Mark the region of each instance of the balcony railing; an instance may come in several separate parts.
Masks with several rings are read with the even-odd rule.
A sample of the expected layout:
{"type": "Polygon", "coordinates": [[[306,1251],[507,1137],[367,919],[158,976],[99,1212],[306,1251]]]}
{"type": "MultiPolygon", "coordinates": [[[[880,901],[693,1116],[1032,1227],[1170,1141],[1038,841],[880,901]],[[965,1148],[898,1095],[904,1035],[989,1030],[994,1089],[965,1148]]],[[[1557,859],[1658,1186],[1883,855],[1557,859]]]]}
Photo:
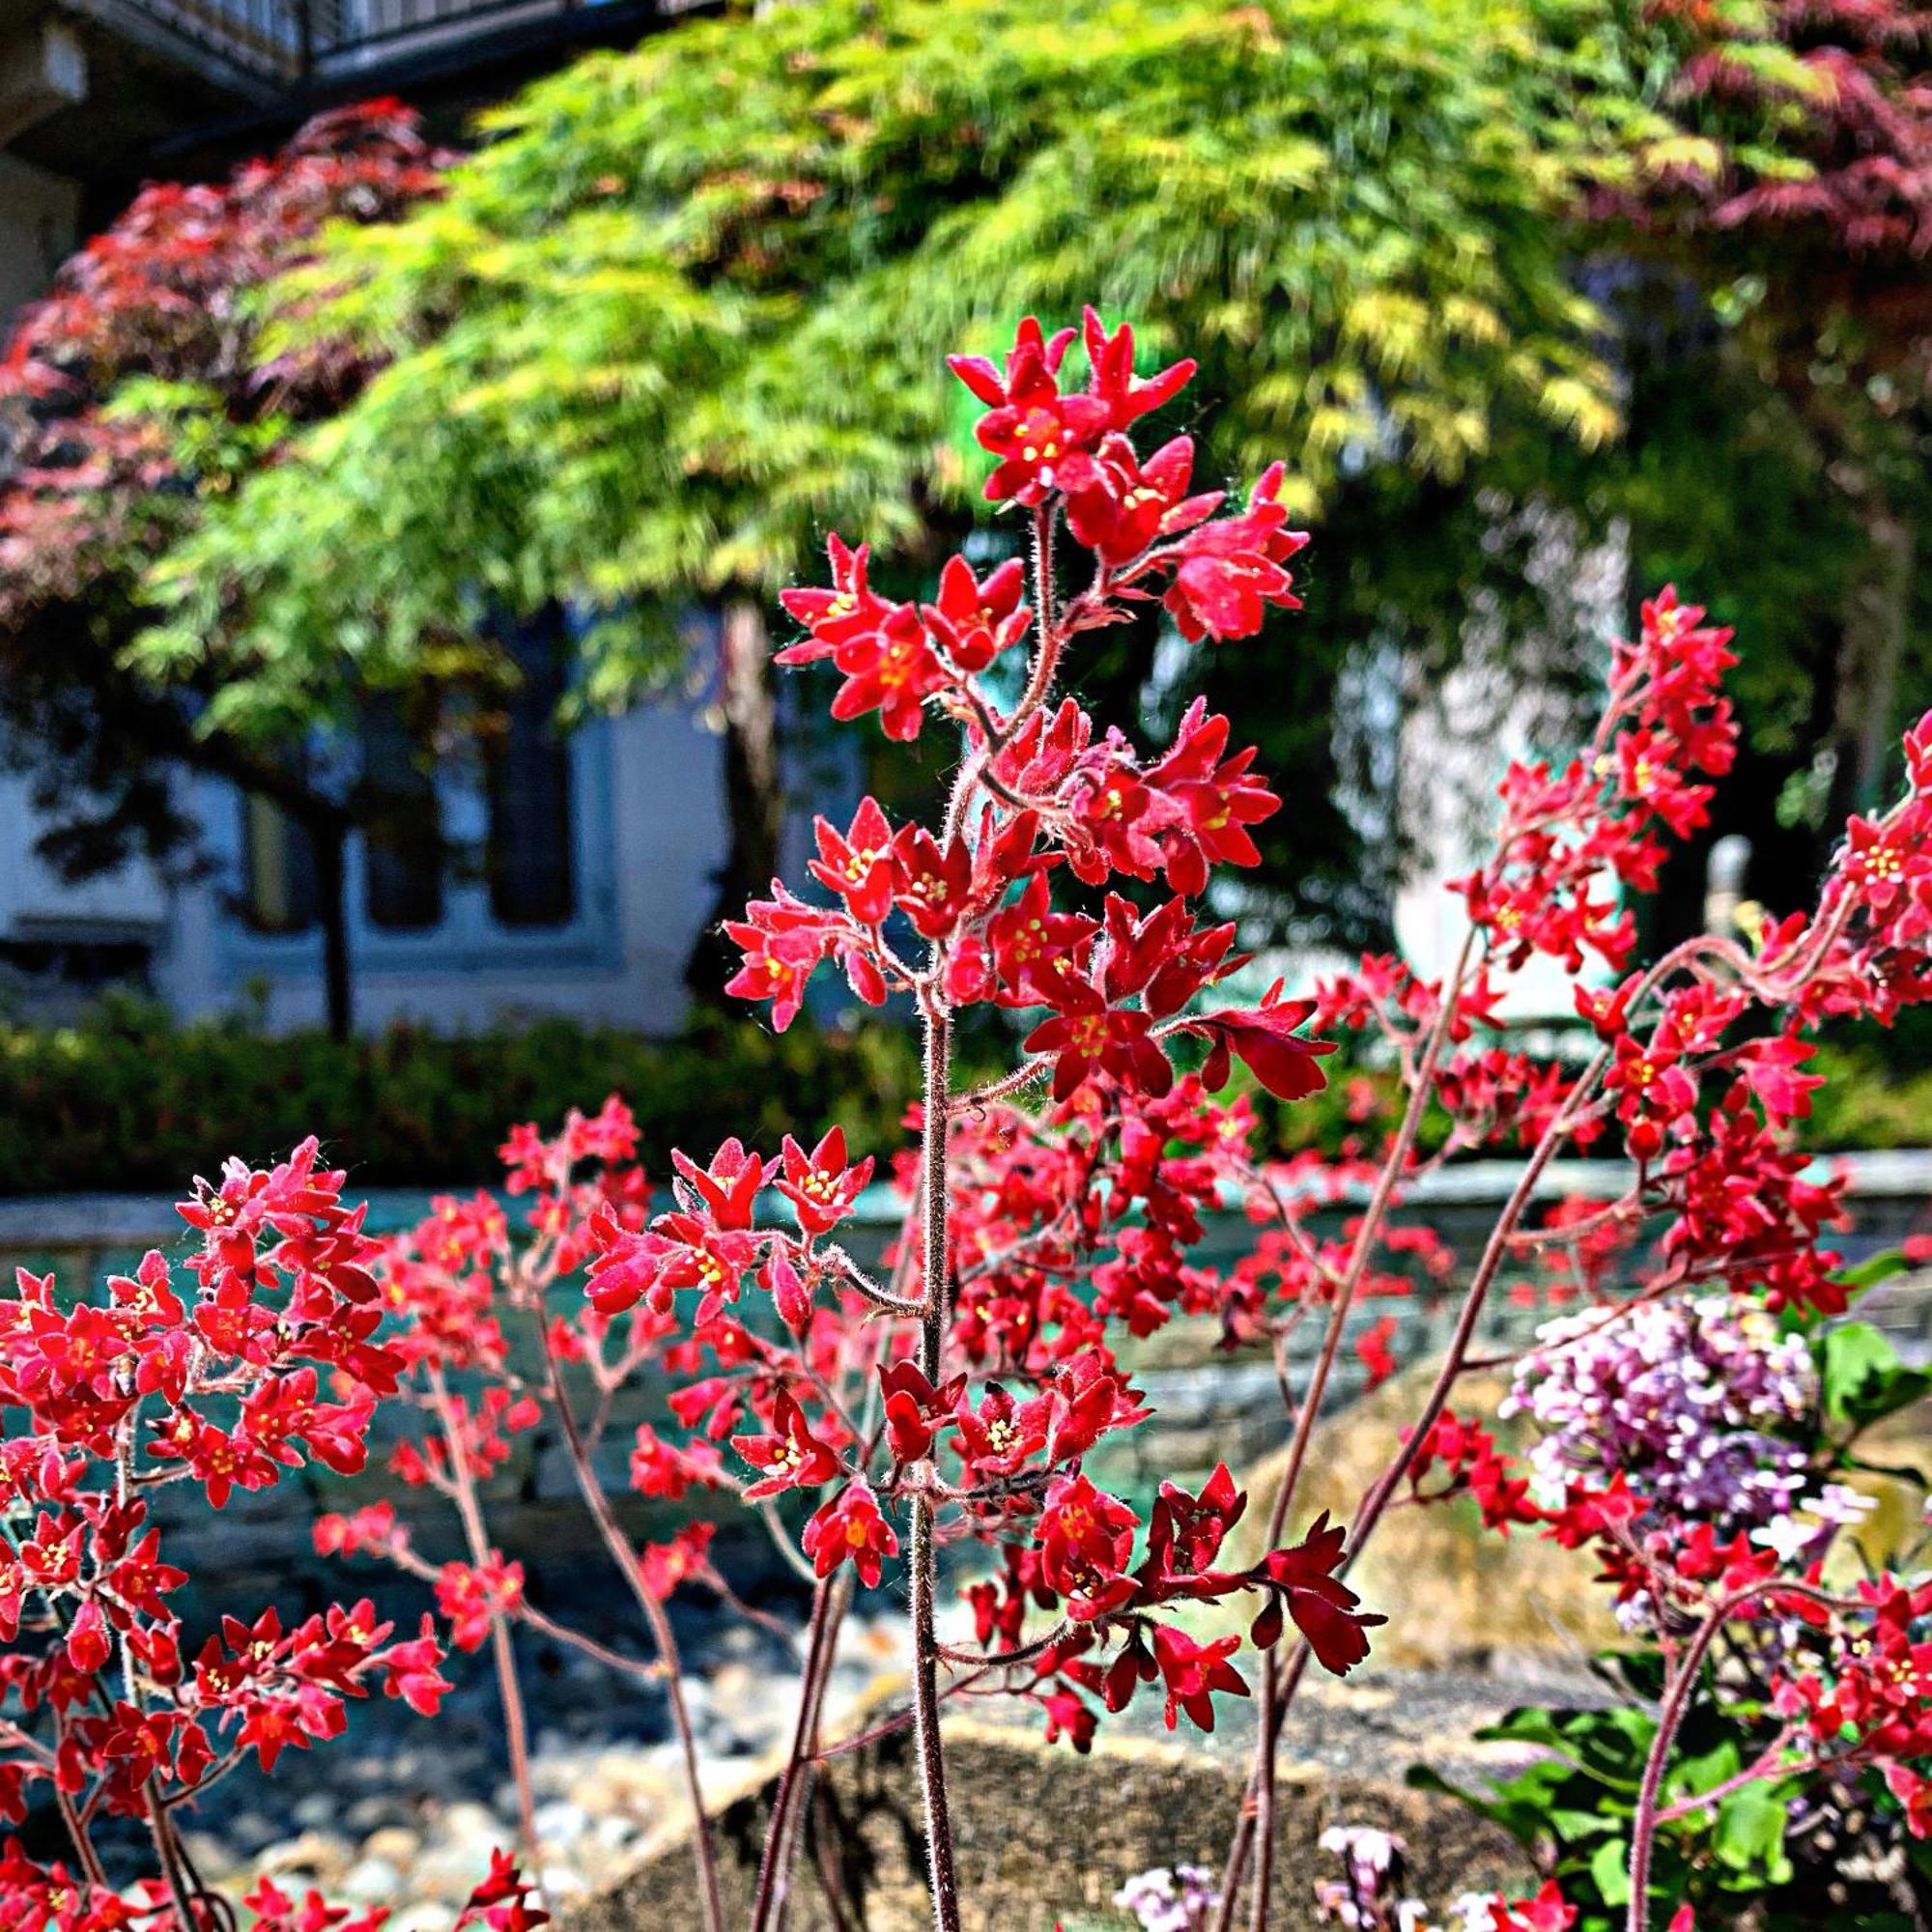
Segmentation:
{"type": "MultiPolygon", "coordinates": [[[[144,23],[270,88],[347,77],[409,51],[454,43],[477,35],[562,23],[595,11],[616,12],[617,0],[121,0],[144,23]]],[[[671,5],[633,7],[633,11],[673,13],[685,10],[673,0],[671,5]]]]}

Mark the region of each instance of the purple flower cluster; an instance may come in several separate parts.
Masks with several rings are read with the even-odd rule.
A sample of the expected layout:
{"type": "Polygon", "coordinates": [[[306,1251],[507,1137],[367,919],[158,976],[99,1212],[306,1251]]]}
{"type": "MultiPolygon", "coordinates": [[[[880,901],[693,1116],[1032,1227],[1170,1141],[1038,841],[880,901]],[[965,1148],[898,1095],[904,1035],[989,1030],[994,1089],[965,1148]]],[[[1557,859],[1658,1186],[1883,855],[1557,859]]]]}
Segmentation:
{"type": "Polygon", "coordinates": [[[1145,1932],[1203,1932],[1221,1900],[1210,1874],[1205,1867],[1183,1864],[1170,1868],[1156,1868],[1130,1878],[1115,1895],[1115,1905],[1134,1915],[1145,1932]]]}
{"type": "Polygon", "coordinates": [[[1346,1875],[1341,1880],[1318,1879],[1314,1887],[1317,1922],[1344,1928],[1344,1932],[1500,1932],[1523,1922],[1508,1910],[1497,1893],[1465,1892],[1452,1904],[1450,1919],[1438,1921],[1426,1902],[1404,1894],[1406,1845],[1401,1837],[1378,1827],[1336,1825],[1322,1832],[1319,1847],[1339,1856],[1346,1875]]]}
{"type": "Polygon", "coordinates": [[[1339,1855],[1347,1876],[1340,1880],[1318,1880],[1315,1889],[1318,1921],[1345,1928],[1345,1932],[1432,1932],[1427,1907],[1417,1900],[1399,1896],[1405,1843],[1400,1836],[1376,1827],[1334,1826],[1321,1833],[1320,1848],[1339,1855]]]}
{"type": "Polygon", "coordinates": [[[1538,1329],[1538,1348],[1522,1359],[1500,1413],[1527,1412],[1542,1433],[1530,1455],[1532,1489],[1542,1502],[1555,1507],[1574,1479],[1605,1481],[1621,1470],[1631,1490],[1666,1520],[1707,1522],[1724,1539],[1784,1523],[1807,1502],[1808,1457],[1793,1436],[1816,1407],[1819,1381],[1809,1349],[1801,1335],[1779,1335],[1777,1321],[1761,1308],[1732,1296],[1641,1303],[1607,1319],[1598,1309],[1549,1321],[1538,1329]]]}

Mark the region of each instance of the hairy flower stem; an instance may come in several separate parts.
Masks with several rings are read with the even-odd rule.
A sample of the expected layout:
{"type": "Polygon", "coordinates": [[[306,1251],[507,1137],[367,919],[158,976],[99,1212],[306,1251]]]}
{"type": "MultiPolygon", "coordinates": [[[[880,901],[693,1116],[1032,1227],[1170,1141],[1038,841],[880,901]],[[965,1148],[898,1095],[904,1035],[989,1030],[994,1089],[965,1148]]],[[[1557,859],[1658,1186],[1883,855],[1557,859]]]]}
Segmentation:
{"type": "MultiPolygon", "coordinates": [[[[1567,1105],[1545,1131],[1492,1229],[1466,1293],[1445,1355],[1420,1413],[1398,1450],[1361,1502],[1348,1533],[1348,1555],[1337,1576],[1346,1577],[1383,1517],[1407,1467],[1441,1412],[1463,1367],[1493,1279],[1510,1252],[1511,1236],[1534,1196],[1544,1171],[1568,1137],[1584,1097],[1594,1089],[1609,1060],[1606,1052],[1599,1052],[1581,1075],[1567,1105]]],[[[1213,1932],[1227,1932],[1260,1828],[1260,1776],[1252,1779],[1224,1872],[1222,1905],[1213,1932]]],[[[1273,1748],[1305,1669],[1309,1649],[1304,1640],[1281,1675],[1281,1682],[1260,1722],[1261,1741],[1273,1748]]]]}
{"type": "MultiPolygon", "coordinates": [[[[1668,1760],[1705,1658],[1722,1628],[1752,1601],[1766,1595],[1802,1598],[1833,1609],[1855,1606],[1814,1586],[1775,1577],[1749,1584],[1716,1604],[1696,1630],[1672,1671],[1641,1779],[1633,1820],[1626,1932],[1649,1932],[1650,1878],[1662,1785],[1668,1760]]],[[[1713,1803],[1720,1793],[1716,1790],[1699,1794],[1698,1804],[1713,1803]]]]}
{"type": "MultiPolygon", "coordinates": [[[[1350,1251],[1347,1270],[1336,1293],[1319,1358],[1299,1406],[1288,1457],[1269,1515],[1264,1549],[1274,1549],[1281,1541],[1350,1312],[1401,1179],[1406,1170],[1435,1082],[1435,1074],[1474,952],[1476,933],[1470,929],[1441,988],[1437,1009],[1398,1130],[1384,1160],[1350,1251]]],[[[1250,1932],[1265,1932],[1272,1885],[1274,1803],[1279,1736],[1286,1709],[1280,1690],[1281,1669],[1272,1650],[1264,1663],[1263,1693],[1249,1796],[1224,1875],[1214,1932],[1230,1932],[1251,1844],[1260,1845],[1249,1920],[1250,1932]]]]}
{"type": "Polygon", "coordinates": [[[796,1861],[799,1830],[814,1782],[819,1727],[839,1628],[850,1600],[850,1578],[842,1573],[818,1582],[808,1628],[807,1650],[792,1740],[769,1818],[750,1932],[782,1932],[786,1917],[791,1873],[796,1861]]]}
{"type": "MultiPolygon", "coordinates": [[[[935,1621],[935,1502],[927,1492],[914,1497],[908,1560],[914,1716],[926,1831],[930,1888],[936,1932],[960,1932],[958,1892],[943,1749],[939,1727],[938,1655],[935,1621]]],[[[923,1214],[923,1245],[924,1306],[921,1334],[920,1367],[932,1385],[941,1380],[943,1347],[949,1315],[947,1145],[951,1022],[934,992],[924,1004],[922,1184],[923,1214]]]]}
{"type": "Polygon", "coordinates": [[[68,1794],[61,1790],[56,1780],[49,1780],[53,1790],[56,1806],[72,1847],[78,1866],[90,1883],[98,1887],[106,1887],[106,1878],[86,1830],[68,1794]]]}
{"type": "MultiPolygon", "coordinates": [[[[535,1824],[535,1805],[530,1773],[527,1719],[517,1671],[514,1640],[505,1615],[493,1608],[490,1618],[492,1655],[502,1705],[506,1746],[518,1805],[520,1836],[540,1889],[542,1859],[535,1824]]],[[[460,1427],[440,1370],[430,1370],[432,1397],[449,1453],[451,1488],[472,1564],[481,1567],[489,1562],[492,1553],[475,1485],[462,1442],[460,1427]]]]}
{"type": "Polygon", "coordinates": [[[1731,1606],[1728,1603],[1719,1605],[1697,1629],[1671,1678],[1640,1783],[1633,1823],[1629,1875],[1630,1894],[1627,1912],[1627,1932],[1648,1932],[1651,1869],[1662,1780],[1671,1749],[1704,1659],[1731,1606]]]}
{"type": "Polygon", "coordinates": [[[187,1932],[205,1922],[205,1916],[197,1910],[194,1887],[183,1867],[172,1821],[168,1818],[151,1778],[145,1792],[146,1819],[174,1914],[184,1932],[187,1932]]]}
{"type": "Polygon", "coordinates": [[[711,1825],[705,1808],[695,1736],[682,1688],[681,1662],[668,1614],[648,1586],[636,1552],[616,1518],[597,1477],[580,1423],[566,1389],[548,1322],[539,1305],[535,1321],[545,1359],[551,1398],[564,1435],[565,1444],[579,1491],[607,1548],[638,1603],[664,1665],[668,1710],[679,1744],[685,1780],[693,1811],[693,1841],[704,1932],[724,1932],[724,1921],[711,1825]]]}

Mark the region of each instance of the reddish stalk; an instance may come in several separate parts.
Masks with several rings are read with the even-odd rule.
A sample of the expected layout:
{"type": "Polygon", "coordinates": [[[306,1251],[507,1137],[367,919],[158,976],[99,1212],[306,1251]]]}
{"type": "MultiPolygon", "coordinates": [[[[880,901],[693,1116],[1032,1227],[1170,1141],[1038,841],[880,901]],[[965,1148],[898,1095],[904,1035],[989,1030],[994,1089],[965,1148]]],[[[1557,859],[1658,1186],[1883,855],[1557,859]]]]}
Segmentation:
{"type": "MultiPolygon", "coordinates": [[[[530,1774],[527,1720],[517,1671],[513,1637],[504,1614],[493,1607],[490,1613],[492,1657],[502,1701],[506,1746],[518,1804],[520,1836],[540,1886],[541,1851],[535,1825],[535,1805],[530,1774]]],[[[479,1501],[446,1384],[439,1367],[427,1370],[432,1398],[448,1450],[451,1475],[450,1493],[456,1505],[472,1565],[481,1566],[490,1561],[491,1549],[479,1501]]]]}
{"type": "MultiPolygon", "coordinates": [[[[958,1889],[943,1748],[939,1726],[938,1652],[935,1622],[935,1502],[927,1492],[914,1496],[908,1554],[913,1708],[927,1842],[928,1875],[936,1932],[959,1932],[958,1889]]],[[[922,1169],[924,1313],[921,1328],[920,1368],[932,1384],[939,1383],[948,1315],[948,1185],[947,1173],[950,1021],[934,1003],[925,1009],[923,1078],[923,1110],[922,1169]]]]}
{"type": "MultiPolygon", "coordinates": [[[[1678,1662],[1665,1695],[1640,1784],[1633,1826],[1629,1872],[1630,1893],[1626,1922],[1627,1932],[1649,1932],[1649,1895],[1656,1832],[1661,1819],[1659,1802],[1670,1753],[1706,1654],[1722,1627],[1752,1600],[1765,1595],[1792,1595],[1838,1608],[1839,1601],[1813,1587],[1766,1578],[1719,1601],[1706,1616],[1678,1662]]],[[[1697,1802],[1709,1802],[1718,1794],[1706,1793],[1697,1802]]]]}
{"type": "Polygon", "coordinates": [[[58,1781],[49,1779],[57,1808],[73,1849],[77,1862],[89,1883],[97,1887],[106,1887],[106,1878],[83,1823],[73,1806],[70,1795],[60,1788],[58,1781]]]}
{"type": "MultiPolygon", "coordinates": [[[[1280,1543],[1350,1312],[1398,1185],[1408,1163],[1434,1084],[1434,1077],[1475,947],[1474,929],[1466,934],[1442,991],[1404,1116],[1378,1175],[1337,1292],[1319,1358],[1299,1406],[1286,1465],[1269,1515],[1264,1548],[1271,1550],[1280,1543]]],[[[1214,1932],[1230,1932],[1250,1844],[1259,1841],[1261,1849],[1249,1917],[1250,1932],[1265,1932],[1272,1882],[1275,1778],[1281,1718],[1278,1659],[1271,1650],[1264,1662],[1263,1694],[1255,1756],[1249,1778],[1250,1806],[1246,1804],[1223,1882],[1214,1932]]]]}
{"type": "Polygon", "coordinates": [[[680,1748],[683,1772],[693,1811],[694,1857],[697,1872],[700,1907],[706,1932],[724,1932],[724,1922],[711,1826],[705,1807],[694,1731],[682,1689],[681,1663],[672,1630],[663,1605],[649,1588],[634,1549],[617,1520],[593,1468],[580,1424],[566,1389],[541,1303],[537,1304],[534,1323],[543,1349],[552,1399],[563,1431],[565,1444],[577,1484],[608,1550],[637,1601],[664,1664],[668,1703],[680,1748]]]}
{"type": "Polygon", "coordinates": [[[841,1577],[821,1580],[815,1593],[808,1634],[808,1648],[792,1739],[769,1820],[750,1932],[782,1932],[787,1913],[791,1873],[795,1863],[798,1821],[804,1814],[815,1779],[818,1730],[839,1626],[850,1598],[849,1580],[841,1577]]]}

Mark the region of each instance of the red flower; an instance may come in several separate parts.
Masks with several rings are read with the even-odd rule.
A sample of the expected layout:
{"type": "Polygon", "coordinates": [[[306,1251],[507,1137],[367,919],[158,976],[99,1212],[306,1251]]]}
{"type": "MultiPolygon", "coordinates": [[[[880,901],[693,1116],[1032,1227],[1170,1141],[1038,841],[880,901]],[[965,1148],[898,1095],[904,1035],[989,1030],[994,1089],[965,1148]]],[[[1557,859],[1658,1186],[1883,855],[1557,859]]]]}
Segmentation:
{"type": "Polygon", "coordinates": [[[1152,1638],[1153,1659],[1166,1689],[1165,1723],[1170,1730],[1177,1728],[1178,1716],[1183,1713],[1201,1731],[1211,1732],[1214,1726],[1212,1696],[1215,1692],[1246,1696],[1248,1685],[1227,1661],[1239,1648],[1238,1636],[1227,1636],[1204,1646],[1177,1627],[1156,1626],[1152,1638]]]}
{"type": "Polygon", "coordinates": [[[630,1460],[630,1485],[643,1494],[679,1502],[693,1487],[715,1487],[719,1479],[718,1452],[702,1442],[679,1448],[665,1442],[648,1424],[639,1424],[630,1460]]]}
{"type": "Polygon", "coordinates": [[[1250,769],[1257,753],[1252,746],[1230,757],[1224,756],[1231,727],[1227,717],[1208,714],[1205,699],[1196,698],[1185,713],[1173,749],[1145,776],[1148,790],[1161,801],[1155,836],[1172,888],[1190,897],[1204,891],[1213,865],[1258,866],[1263,856],[1246,829],[1278,811],[1281,802],[1250,769]]]}
{"type": "Polygon", "coordinates": [[[1023,318],[1002,372],[984,357],[952,355],[948,364],[978,399],[991,406],[975,428],[980,445],[1001,459],[987,482],[984,495],[991,501],[1011,499],[1029,505],[1042,502],[1068,463],[1093,445],[1112,423],[1112,405],[1095,395],[1061,393],[1056,377],[1074,331],[1064,329],[1047,342],[1036,317],[1023,318]]]}
{"type": "Polygon", "coordinates": [[[977,673],[1026,635],[1033,612],[1022,602],[1025,579],[1024,566],[1017,558],[1001,563],[980,582],[963,557],[956,554],[948,560],[941,574],[937,603],[922,607],[928,633],[961,670],[977,673]]]}
{"type": "Polygon", "coordinates": [[[782,1033],[802,1009],[804,992],[810,974],[832,950],[833,938],[827,927],[828,914],[806,904],[775,882],[773,900],[751,902],[745,921],[725,921],[724,931],[745,954],[743,965],[724,989],[733,997],[772,1002],[772,1026],[782,1033]]]}
{"type": "Polygon", "coordinates": [[[1133,1599],[1136,1585],[1124,1572],[1130,1559],[1139,1520],[1124,1502],[1096,1489],[1084,1475],[1059,1477],[1046,1492],[1037,1532],[1042,1581],[1065,1602],[1068,1614],[1078,1622],[1100,1618],[1133,1599]]]}
{"type": "Polygon", "coordinates": [[[1927,850],[1924,826],[1913,825],[1896,830],[1853,814],[1847,824],[1847,843],[1840,863],[1844,872],[1870,906],[1883,913],[1917,880],[1932,872],[1932,851],[1927,850]]]}
{"type": "Polygon", "coordinates": [[[1325,1669],[1342,1676],[1370,1654],[1367,1631],[1387,1621],[1384,1617],[1358,1611],[1359,1598],[1333,1576],[1345,1555],[1345,1534],[1340,1526],[1329,1526],[1325,1511],[1316,1521],[1300,1545],[1273,1551],[1264,1560],[1262,1571],[1276,1596],[1257,1621],[1252,1640],[1265,1648],[1280,1634],[1283,1605],[1325,1669]]]}
{"type": "Polygon", "coordinates": [[[805,1526],[801,1546],[820,1577],[830,1575],[841,1562],[851,1561],[867,1588],[879,1584],[883,1558],[896,1554],[899,1540],[884,1519],[870,1487],[862,1478],[854,1480],[833,1500],[821,1506],[805,1526]]]}
{"type": "Polygon", "coordinates": [[[1269,1092],[1286,1100],[1298,1099],[1321,1090],[1327,1082],[1318,1059],[1335,1050],[1335,1042],[1303,1037],[1298,1031],[1315,1012],[1315,1002],[1281,1000],[1283,982],[1278,980],[1254,1010],[1225,1009],[1190,1017],[1181,1023],[1186,1030],[1209,1040],[1211,1046],[1202,1070],[1202,1083],[1211,1092],[1226,1086],[1231,1073],[1230,1053],[1238,1057],[1269,1092]]]}
{"type": "Polygon", "coordinates": [[[958,1419],[958,1447],[970,1472],[977,1480],[1015,1476],[1033,1457],[1045,1448],[1052,1416],[1052,1404],[1044,1396],[1020,1404],[1003,1384],[990,1381],[977,1410],[961,1410],[958,1419]]]}
{"type": "Polygon", "coordinates": [[[809,1236],[825,1235],[850,1214],[857,1199],[870,1180],[874,1163],[870,1155],[855,1165],[849,1164],[843,1128],[835,1125],[822,1137],[810,1155],[788,1135],[782,1144],[782,1173],[776,1188],[792,1204],[803,1232],[809,1236]]]}
{"type": "Polygon", "coordinates": [[[772,1432],[763,1435],[732,1436],[732,1445],[746,1461],[765,1473],[743,1492],[747,1500],[757,1500],[793,1488],[817,1487],[835,1479],[841,1471],[835,1450],[813,1435],[797,1402],[783,1390],[774,1400],[772,1432]]]}
{"type": "Polygon", "coordinates": [[[1395,1373],[1397,1362],[1388,1346],[1398,1329],[1394,1316],[1383,1316],[1354,1339],[1353,1348],[1367,1374],[1367,1386],[1372,1389],[1385,1381],[1395,1373]]]}
{"type": "Polygon", "coordinates": [[[439,1610],[451,1625],[451,1641],[459,1651],[476,1651],[488,1639],[497,1619],[512,1612],[524,1598],[524,1569],[520,1563],[505,1561],[499,1552],[493,1550],[480,1566],[452,1561],[443,1565],[435,1583],[439,1610]]]}
{"type": "Polygon", "coordinates": [[[1293,594],[1293,576],[1282,566],[1309,541],[1306,533],[1286,528],[1286,512],[1275,499],[1284,471],[1277,464],[1255,485],[1246,513],[1200,526],[1181,540],[1175,575],[1163,601],[1184,638],[1193,642],[1205,638],[1223,640],[1255,635],[1261,629],[1267,605],[1297,611],[1301,601],[1293,594]]]}
{"type": "Polygon", "coordinates": [[[639,1553],[639,1570],[645,1590],[655,1601],[666,1602],[689,1578],[705,1576],[709,1570],[708,1550],[717,1525],[703,1521],[687,1524],[667,1544],[647,1544],[639,1553]]]}
{"type": "Polygon", "coordinates": [[[942,938],[952,932],[965,913],[973,880],[973,857],[963,838],[955,835],[942,851],[936,839],[923,827],[906,827],[895,837],[895,849],[897,872],[896,902],[924,939],[942,938]]]}
{"type": "Polygon", "coordinates": [[[894,835],[877,801],[867,795],[860,804],[848,832],[842,836],[822,816],[813,820],[819,857],[810,863],[810,870],[819,881],[843,897],[853,918],[866,926],[881,925],[892,908],[895,871],[894,835]]]}
{"type": "Polygon", "coordinates": [[[685,1183],[678,1191],[697,1212],[708,1217],[712,1226],[722,1232],[741,1232],[751,1226],[753,1206],[765,1183],[766,1166],[760,1155],[746,1152],[744,1145],[735,1134],[711,1156],[711,1166],[704,1168],[675,1147],[670,1150],[670,1162],[685,1183]]]}
{"type": "Polygon", "coordinates": [[[809,664],[834,655],[839,646],[875,631],[894,608],[870,589],[867,582],[868,545],[852,550],[835,533],[829,536],[827,545],[834,584],[833,590],[804,587],[785,589],[779,594],[781,607],[810,630],[811,641],[784,646],[775,659],[781,665],[809,664]]]}
{"type": "Polygon", "coordinates": [[[1246,1498],[1236,1488],[1225,1463],[1219,1463],[1197,1497],[1172,1483],[1162,1483],[1150,1525],[1148,1571],[1165,1586],[1208,1577],[1228,1534],[1245,1513],[1246,1498]]]}
{"type": "Polygon", "coordinates": [[[384,1667],[385,1694],[400,1698],[422,1716],[435,1716],[442,1697],[452,1687],[437,1672],[443,1654],[435,1638],[433,1623],[427,1613],[423,1615],[419,1638],[392,1646],[375,1659],[384,1667]]]}
{"type": "Polygon", "coordinates": [[[1183,358],[1143,382],[1133,375],[1135,338],[1130,324],[1123,323],[1109,335],[1097,312],[1090,305],[1083,309],[1082,336],[1090,366],[1090,390],[1107,407],[1109,427],[1121,431],[1171,399],[1190,381],[1198,366],[1192,358],[1183,358]]]}
{"type": "Polygon", "coordinates": [[[896,1463],[917,1462],[929,1455],[937,1432],[952,1423],[963,1397],[967,1380],[964,1375],[954,1376],[936,1390],[917,1365],[907,1360],[878,1367],[888,1442],[896,1463]]]}
{"type": "Polygon", "coordinates": [[[1066,519],[1075,539],[1116,568],[1131,562],[1162,536],[1175,535],[1199,524],[1218,507],[1223,493],[1187,496],[1195,445],[1187,436],[1171,440],[1141,465],[1125,437],[1110,434],[1100,445],[1084,485],[1068,494],[1066,519]]]}
{"type": "Polygon", "coordinates": [[[891,604],[871,591],[867,582],[867,549],[849,550],[836,535],[827,540],[835,589],[793,588],[780,593],[782,607],[810,630],[810,642],[786,646],[777,654],[779,664],[797,665],[831,658],[845,678],[831,706],[833,717],[847,721],[876,708],[887,736],[907,742],[919,736],[924,697],[947,682],[945,670],[927,640],[917,611],[909,604],[891,604]]]}
{"type": "Polygon", "coordinates": [[[1084,980],[1062,975],[1051,981],[1045,994],[1057,1012],[1035,1028],[1023,1043],[1027,1053],[1054,1057],[1053,1098],[1064,1102],[1086,1081],[1102,1071],[1157,1098],[1173,1087],[1173,1068],[1151,1035],[1152,1019],[1143,1010],[1110,1004],[1098,989],[1084,980]]]}
{"type": "MultiPolygon", "coordinates": [[[[538,1889],[535,1883],[524,1878],[512,1855],[500,1849],[492,1849],[490,1875],[474,1889],[456,1921],[456,1932],[461,1932],[480,1921],[494,1932],[530,1932],[550,1922],[550,1915],[537,1905],[538,1889]]],[[[316,1932],[316,1928],[303,1927],[301,1932],[316,1932]]],[[[343,1928],[343,1932],[355,1932],[355,1928],[343,1928]]]]}

